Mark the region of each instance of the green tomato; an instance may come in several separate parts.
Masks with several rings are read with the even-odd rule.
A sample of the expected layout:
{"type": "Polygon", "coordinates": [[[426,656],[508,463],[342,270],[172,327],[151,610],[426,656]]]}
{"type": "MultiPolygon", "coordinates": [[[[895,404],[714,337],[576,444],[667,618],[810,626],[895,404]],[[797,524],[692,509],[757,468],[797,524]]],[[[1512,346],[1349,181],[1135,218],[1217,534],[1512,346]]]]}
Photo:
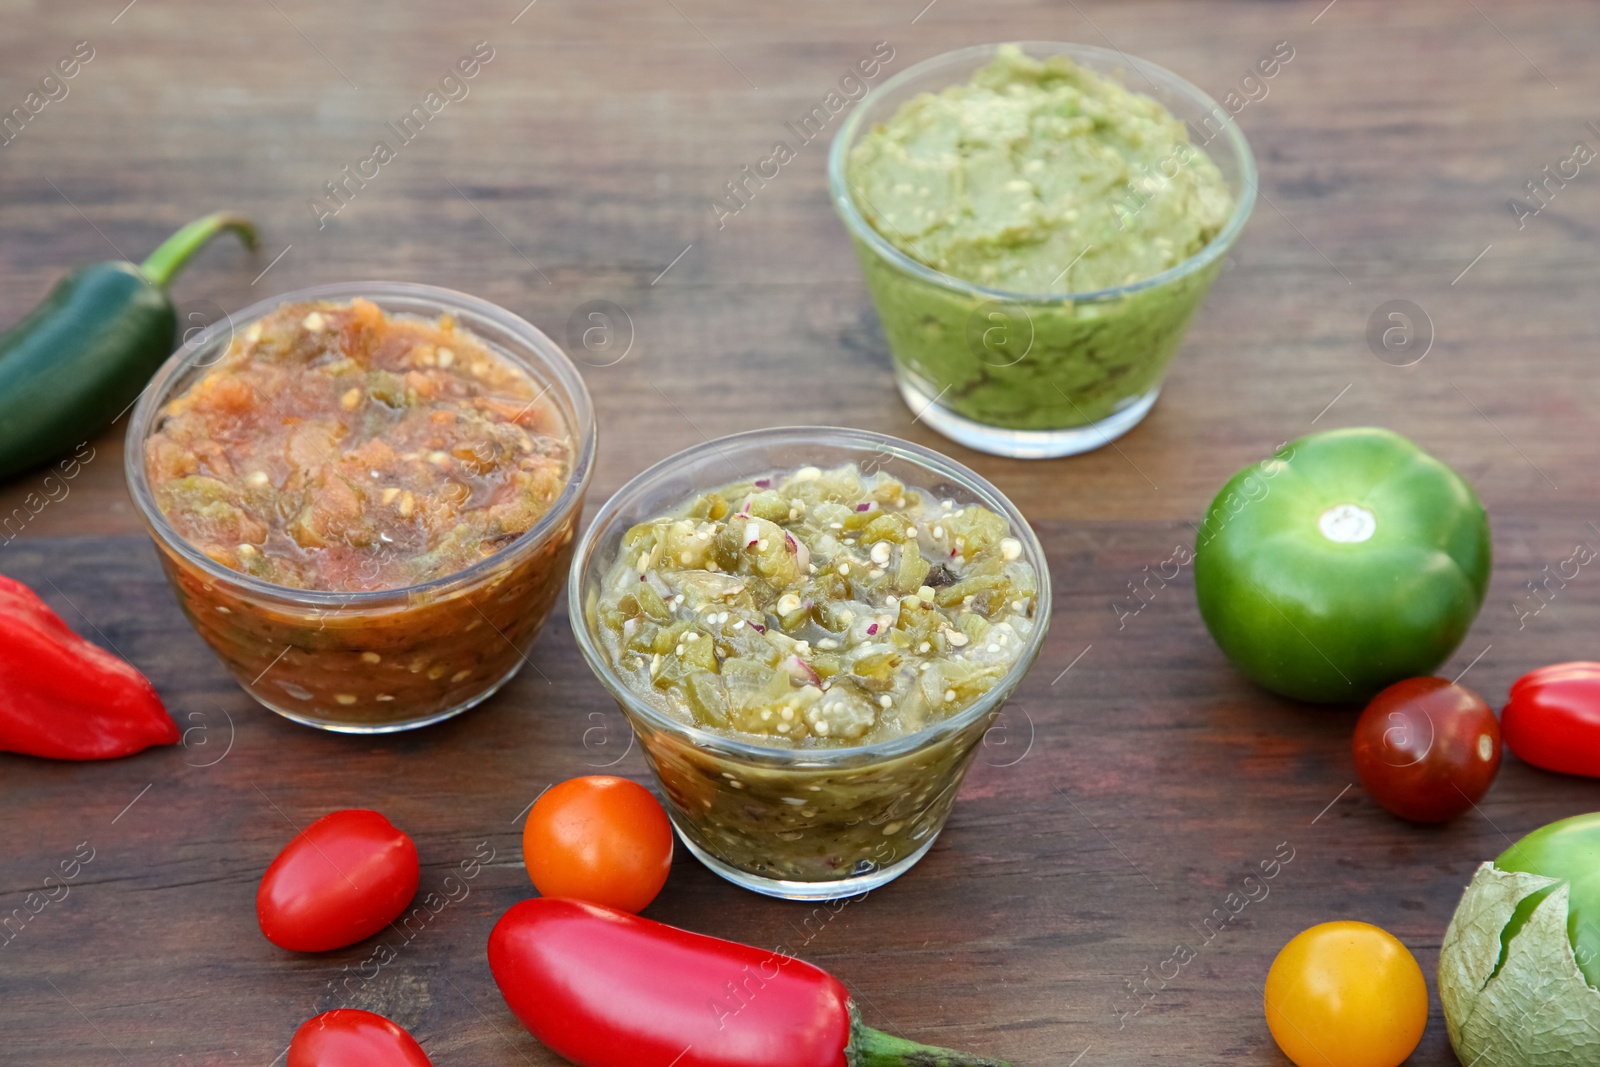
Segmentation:
{"type": "Polygon", "coordinates": [[[1237,472],[1216,497],[1196,538],[1195,589],[1202,617],[1222,651],[1249,677],[1279,694],[1311,702],[1360,701],[1399,679],[1433,673],[1460,644],[1483,602],[1492,560],[1487,514],[1470,486],[1453,470],[1398,434],[1379,428],[1349,428],[1310,435],[1285,446],[1274,457],[1237,472]]]}
{"type": "MultiPolygon", "coordinates": [[[[1502,871],[1521,872],[1562,880],[1568,887],[1568,932],[1577,963],[1591,986],[1600,986],[1600,922],[1600,812],[1559,820],[1527,835],[1495,859],[1495,866],[1502,871]]],[[[1509,940],[1523,928],[1532,912],[1554,886],[1521,900],[1502,938],[1509,940]]]]}

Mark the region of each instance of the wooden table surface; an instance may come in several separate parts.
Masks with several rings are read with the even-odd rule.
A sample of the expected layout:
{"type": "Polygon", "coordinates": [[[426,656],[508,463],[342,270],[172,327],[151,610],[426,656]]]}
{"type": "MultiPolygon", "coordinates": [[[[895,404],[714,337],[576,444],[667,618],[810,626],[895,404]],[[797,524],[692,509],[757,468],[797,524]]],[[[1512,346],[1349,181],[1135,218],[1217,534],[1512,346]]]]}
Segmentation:
{"type": "MultiPolygon", "coordinates": [[[[0,152],[0,321],[15,321],[71,263],[146,252],[186,219],[223,206],[250,212],[263,229],[258,255],[221,241],[193,264],[174,292],[191,324],[310,283],[384,277],[452,286],[509,306],[564,342],[577,309],[601,299],[625,310],[633,345],[621,362],[593,355],[583,367],[603,428],[590,510],[640,467],[707,434],[800,420],[870,427],[939,447],[991,477],[1034,521],[1049,550],[1058,604],[1043,656],[981,751],[946,833],[912,874],[834,915],[733,889],[681,854],[651,916],[743,941],[788,945],[844,980],[873,1025],[1034,1065],[1284,1063],[1262,1021],[1260,987],[1275,951],[1300,928],[1337,917],[1372,920],[1405,940],[1431,977],[1447,918],[1474,866],[1532,827],[1597,806],[1595,787],[1509,761],[1480,812],[1437,830],[1399,824],[1350,785],[1349,712],[1308,709],[1263,694],[1231,671],[1200,625],[1186,572],[1119,625],[1127,583],[1169,556],[1232,470],[1309,430],[1375,422],[1404,432],[1471,478],[1491,511],[1498,567],[1482,616],[1449,665],[1494,704],[1527,668],[1594,654],[1600,585],[1586,570],[1519,626],[1526,581],[1600,537],[1600,467],[1593,460],[1600,178],[1589,165],[1520,221],[1507,202],[1585,143],[1600,146],[1600,18],[1585,0],[1344,0],[1283,3],[952,0],[754,5],[728,0],[505,0],[447,3],[0,2],[0,111],[10,111],[82,40],[94,57],[0,152]],[[1109,44],[1177,70],[1219,98],[1236,91],[1261,170],[1261,200],[1146,422],[1112,447],[1076,459],[1021,463],[968,453],[914,422],[893,391],[888,354],[850,248],[827,200],[820,138],[720,229],[710,202],[880,41],[893,46],[890,72],[954,47],[1009,37],[1109,44]],[[312,203],[480,40],[494,51],[476,79],[322,226],[312,203]],[[1392,299],[1413,300],[1431,320],[1432,348],[1408,368],[1378,359],[1366,341],[1369,316],[1392,299]],[[1292,858],[1219,933],[1204,923],[1273,856],[1292,858]],[[1241,84],[1249,67],[1286,40],[1295,57],[1262,89],[1241,84]]],[[[10,914],[64,859],[93,850],[72,888],[0,948],[0,1062],[23,1064],[276,1064],[294,1030],[387,938],[397,957],[347,997],[410,1027],[439,1065],[555,1063],[507,1012],[482,951],[493,920],[531,890],[520,863],[519,813],[548,782],[606,767],[644,780],[644,763],[558,617],[533,649],[531,671],[471,715],[413,735],[368,739],[323,735],[268,715],[237,689],[180,617],[125,495],[119,427],[93,441],[94,459],[48,502],[35,475],[0,490],[0,571],[32,583],[80,631],[121,651],[155,680],[188,742],[118,762],[75,766],[0,755],[0,914],[10,914]],[[417,838],[429,890],[474,854],[495,856],[456,902],[408,942],[390,935],[321,957],[290,956],[263,941],[251,908],[260,873],[298,825],[344,806],[377,806],[417,838]]],[[[1453,1063],[1437,1003],[1414,1063],[1453,1063]]]]}

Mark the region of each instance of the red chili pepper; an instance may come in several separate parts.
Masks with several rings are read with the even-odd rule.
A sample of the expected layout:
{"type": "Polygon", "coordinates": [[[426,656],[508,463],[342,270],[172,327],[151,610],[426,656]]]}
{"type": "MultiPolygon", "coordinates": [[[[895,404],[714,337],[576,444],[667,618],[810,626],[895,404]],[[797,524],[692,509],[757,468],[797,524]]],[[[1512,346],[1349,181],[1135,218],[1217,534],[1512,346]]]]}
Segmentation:
{"type": "Polygon", "coordinates": [[[1600,663],[1582,661],[1552,665],[1528,673],[1514,683],[1500,722],[1504,744],[1521,759],[1532,765],[1561,773],[1600,777],[1600,663]]]}
{"type": "Polygon", "coordinates": [[[126,756],[153,745],[178,743],[181,735],[149,681],[128,663],[80,637],[27,586],[0,575],[0,750],[57,759],[84,760],[126,756]]]}
{"type": "Polygon", "coordinates": [[[487,947],[491,970],[511,1010],[543,1044],[580,1067],[1000,1067],[1005,1062],[918,1044],[863,1026],[844,986],[821,969],[786,955],[689,932],[613,909],[572,900],[537,898],[517,903],[496,924],[487,947]]]}

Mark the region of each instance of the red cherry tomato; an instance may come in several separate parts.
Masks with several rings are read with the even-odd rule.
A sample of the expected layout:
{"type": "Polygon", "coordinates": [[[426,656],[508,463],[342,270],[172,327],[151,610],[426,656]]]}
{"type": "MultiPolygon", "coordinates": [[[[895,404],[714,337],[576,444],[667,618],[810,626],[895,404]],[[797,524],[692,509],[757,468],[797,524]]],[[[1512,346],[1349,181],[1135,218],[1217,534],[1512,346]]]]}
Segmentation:
{"type": "Polygon", "coordinates": [[[1570,662],[1541,668],[1525,675],[1513,685],[1501,719],[1506,744],[1519,758],[1535,766],[1561,773],[1600,777],[1600,662],[1570,662]]]}
{"type": "Polygon", "coordinates": [[[1443,822],[1464,813],[1486,794],[1498,772],[1501,756],[1500,726],[1488,705],[1473,692],[1435,676],[1400,681],[1376,694],[1361,716],[1354,732],[1353,751],[1356,770],[1365,789],[1377,803],[1400,817],[1419,822],[1443,822]]]}
{"type": "Polygon", "coordinates": [[[287,1058],[287,1067],[431,1067],[431,1061],[415,1039],[401,1027],[380,1015],[355,1009],[336,1009],[314,1017],[301,1026],[292,1039],[287,1058]]]}
{"type": "Polygon", "coordinates": [[[577,899],[636,913],[653,901],[667,879],[673,852],[673,832],[662,806],[646,788],[626,779],[610,776],[586,776],[561,783],[548,789],[531,808],[524,830],[524,859],[530,877],[542,896],[577,899]]]}
{"type": "Polygon", "coordinates": [[[277,946],[295,951],[320,952],[343,947],[365,939],[398,917],[415,895],[420,877],[418,855],[412,840],[377,812],[355,809],[334,812],[314,822],[288,844],[265,872],[257,894],[257,914],[263,934],[277,946]]]}

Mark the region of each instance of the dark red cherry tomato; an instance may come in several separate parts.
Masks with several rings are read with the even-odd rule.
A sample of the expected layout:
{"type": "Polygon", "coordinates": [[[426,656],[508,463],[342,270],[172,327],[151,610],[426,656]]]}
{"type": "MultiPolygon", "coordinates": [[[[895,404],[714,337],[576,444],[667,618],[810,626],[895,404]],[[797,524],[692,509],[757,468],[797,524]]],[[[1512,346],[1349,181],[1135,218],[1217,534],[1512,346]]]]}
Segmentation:
{"type": "Polygon", "coordinates": [[[1537,767],[1562,773],[1600,777],[1600,662],[1570,662],[1540,668],[1525,675],[1512,685],[1509,702],[1503,710],[1502,723],[1506,745],[1521,759],[1537,767]]]}
{"type": "Polygon", "coordinates": [[[1398,816],[1417,822],[1443,822],[1464,813],[1486,794],[1497,773],[1501,757],[1500,726],[1488,705],[1473,692],[1438,677],[1421,677],[1399,681],[1375,695],[1356,725],[1353,746],[1355,767],[1364,787],[1377,803],[1398,816]]]}
{"type": "Polygon", "coordinates": [[[263,934],[274,944],[294,951],[319,952],[343,947],[365,939],[396,919],[415,895],[420,877],[418,855],[412,840],[377,812],[355,809],[334,812],[314,822],[288,844],[265,872],[257,894],[257,914],[263,934]]]}
{"type": "Polygon", "coordinates": [[[314,1017],[301,1026],[294,1036],[288,1052],[286,1067],[431,1067],[431,1061],[415,1039],[401,1027],[383,1016],[355,1009],[336,1009],[314,1017]]]}

